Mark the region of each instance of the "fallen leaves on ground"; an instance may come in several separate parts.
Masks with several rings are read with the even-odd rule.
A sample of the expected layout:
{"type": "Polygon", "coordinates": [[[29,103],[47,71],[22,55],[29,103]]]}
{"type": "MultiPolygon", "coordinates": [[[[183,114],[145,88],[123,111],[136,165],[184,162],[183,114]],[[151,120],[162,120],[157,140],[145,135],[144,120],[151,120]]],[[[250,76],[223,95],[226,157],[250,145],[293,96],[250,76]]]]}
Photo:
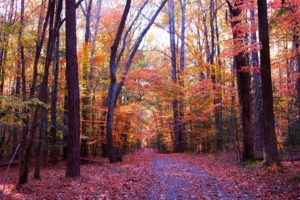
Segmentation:
{"type": "Polygon", "coordinates": [[[300,198],[300,182],[293,178],[295,174],[295,166],[291,166],[284,164],[287,167],[281,172],[273,172],[267,168],[263,168],[259,165],[254,165],[250,167],[242,167],[234,161],[233,156],[227,156],[179,154],[156,154],[150,149],[138,151],[135,154],[127,155],[122,163],[110,164],[105,160],[102,159],[102,164],[89,164],[81,166],[81,176],[76,178],[65,178],[65,168],[64,163],[42,169],[42,175],[41,180],[36,180],[32,178],[32,169],[29,175],[29,183],[23,186],[21,191],[16,191],[15,187],[18,171],[17,167],[11,168],[7,174],[4,168],[0,170],[0,191],[4,185],[4,178],[6,181],[4,195],[0,196],[2,198],[17,200],[26,199],[34,200],[37,199],[60,199],[64,200],[79,199],[126,199],[130,200],[139,199],[172,199],[173,197],[179,199],[295,199],[300,198]]]}

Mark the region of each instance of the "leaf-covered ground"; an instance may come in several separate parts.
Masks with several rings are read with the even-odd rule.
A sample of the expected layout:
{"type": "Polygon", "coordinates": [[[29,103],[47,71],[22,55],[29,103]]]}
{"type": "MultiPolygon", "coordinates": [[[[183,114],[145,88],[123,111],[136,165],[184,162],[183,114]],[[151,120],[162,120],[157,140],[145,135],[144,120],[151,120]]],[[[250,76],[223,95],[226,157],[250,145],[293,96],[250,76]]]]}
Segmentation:
{"type": "Polygon", "coordinates": [[[125,157],[125,162],[114,164],[109,164],[103,160],[102,164],[92,164],[82,165],[81,170],[81,177],[73,179],[64,177],[65,168],[63,163],[53,167],[45,168],[42,171],[42,180],[34,180],[31,173],[29,182],[19,191],[14,190],[15,186],[17,174],[17,168],[10,169],[8,174],[1,168],[0,177],[0,189],[2,192],[5,181],[4,195],[0,196],[0,199],[67,199],[145,199],[149,200],[164,199],[257,199],[300,199],[300,183],[295,174],[297,169],[293,166],[286,166],[283,172],[273,172],[267,169],[261,168],[258,164],[253,164],[242,167],[236,164],[232,156],[193,155],[187,154],[155,154],[150,148],[125,157]]]}

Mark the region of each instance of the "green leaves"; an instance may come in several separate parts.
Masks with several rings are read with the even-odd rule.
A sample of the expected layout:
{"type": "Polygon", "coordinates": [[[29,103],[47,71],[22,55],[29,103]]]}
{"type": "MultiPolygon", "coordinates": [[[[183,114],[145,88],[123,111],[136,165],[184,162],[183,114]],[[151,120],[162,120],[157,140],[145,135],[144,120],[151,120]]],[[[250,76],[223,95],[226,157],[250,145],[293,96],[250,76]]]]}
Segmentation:
{"type": "Polygon", "coordinates": [[[4,96],[0,96],[0,106],[1,104],[0,111],[0,123],[4,124],[8,126],[21,126],[23,120],[29,117],[30,112],[25,112],[23,111],[28,111],[33,109],[33,108],[37,106],[45,108],[47,108],[47,105],[41,102],[36,98],[27,101],[23,101],[21,97],[15,96],[8,97],[4,96]]]}

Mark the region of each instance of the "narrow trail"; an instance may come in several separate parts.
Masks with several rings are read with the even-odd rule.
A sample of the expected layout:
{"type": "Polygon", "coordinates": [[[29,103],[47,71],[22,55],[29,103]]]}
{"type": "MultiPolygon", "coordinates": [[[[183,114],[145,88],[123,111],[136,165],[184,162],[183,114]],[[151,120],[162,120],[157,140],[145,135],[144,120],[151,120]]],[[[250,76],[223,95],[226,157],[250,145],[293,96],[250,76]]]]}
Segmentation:
{"type": "Polygon", "coordinates": [[[19,192],[14,189],[17,181],[18,173],[18,167],[12,167],[8,173],[0,169],[0,190],[6,183],[4,194],[0,199],[4,197],[8,200],[22,200],[26,199],[35,200],[46,199],[53,200],[88,199],[95,200],[176,200],[237,200],[270,199],[274,200],[289,199],[300,199],[300,186],[299,182],[294,181],[292,172],[288,171],[280,173],[272,173],[266,169],[258,168],[241,168],[231,161],[210,155],[174,154],[158,154],[152,149],[141,149],[132,154],[127,155],[121,163],[109,164],[106,159],[98,158],[103,164],[89,164],[81,166],[81,176],[76,178],[65,178],[65,166],[63,162],[54,167],[43,168],[42,179],[38,180],[32,178],[32,174],[33,170],[30,170],[29,181],[19,192]]]}
{"type": "Polygon", "coordinates": [[[152,186],[149,191],[149,195],[146,200],[173,200],[216,199],[252,199],[248,195],[244,193],[236,194],[233,196],[226,193],[229,186],[219,181],[214,177],[206,172],[202,171],[196,167],[190,164],[184,160],[177,156],[172,154],[164,155],[158,154],[154,154],[152,160],[153,171],[154,179],[152,186]]]}

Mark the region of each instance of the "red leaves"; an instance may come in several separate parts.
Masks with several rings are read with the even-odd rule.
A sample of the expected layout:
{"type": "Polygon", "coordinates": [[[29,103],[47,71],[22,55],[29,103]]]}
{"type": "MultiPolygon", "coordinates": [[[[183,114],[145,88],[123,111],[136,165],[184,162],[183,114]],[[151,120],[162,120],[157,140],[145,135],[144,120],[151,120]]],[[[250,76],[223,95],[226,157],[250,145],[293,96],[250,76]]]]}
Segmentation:
{"type": "MultiPolygon", "coordinates": [[[[212,195],[219,195],[232,199],[297,199],[300,194],[300,184],[293,179],[293,173],[288,170],[279,173],[275,173],[268,169],[262,168],[258,164],[243,168],[235,163],[235,155],[224,154],[219,156],[207,155],[171,154],[160,155],[154,154],[149,148],[143,152],[137,152],[136,154],[126,156],[124,163],[109,164],[102,159],[103,165],[96,164],[90,165],[82,165],[82,176],[74,179],[64,177],[65,168],[63,163],[51,168],[46,168],[42,170],[42,180],[35,180],[30,178],[29,183],[25,185],[19,193],[14,190],[18,169],[16,168],[11,169],[8,175],[8,180],[4,194],[7,199],[107,199],[145,199],[151,194],[154,199],[167,198],[166,194],[177,196],[188,194],[195,199],[200,199],[200,197],[208,197],[212,195]],[[170,182],[178,186],[175,191],[181,194],[169,194],[170,189],[175,187],[170,182]],[[161,161],[155,164],[155,160],[161,161]]],[[[0,171],[0,190],[3,186],[3,175],[4,171],[0,171]]],[[[285,169],[294,169],[296,167],[284,162],[285,169]]],[[[33,177],[30,173],[29,177],[33,177]]]]}
{"type": "Polygon", "coordinates": [[[293,173],[288,170],[279,173],[275,173],[267,169],[263,168],[258,164],[244,168],[236,164],[234,157],[234,155],[223,154],[223,155],[217,157],[213,156],[210,157],[201,155],[193,156],[184,156],[185,160],[192,164],[197,166],[200,169],[209,173],[215,177],[224,184],[228,185],[226,192],[231,195],[237,197],[238,195],[241,199],[241,194],[246,194],[252,196],[256,199],[296,199],[300,194],[300,184],[296,182],[292,181],[293,173]]]}

